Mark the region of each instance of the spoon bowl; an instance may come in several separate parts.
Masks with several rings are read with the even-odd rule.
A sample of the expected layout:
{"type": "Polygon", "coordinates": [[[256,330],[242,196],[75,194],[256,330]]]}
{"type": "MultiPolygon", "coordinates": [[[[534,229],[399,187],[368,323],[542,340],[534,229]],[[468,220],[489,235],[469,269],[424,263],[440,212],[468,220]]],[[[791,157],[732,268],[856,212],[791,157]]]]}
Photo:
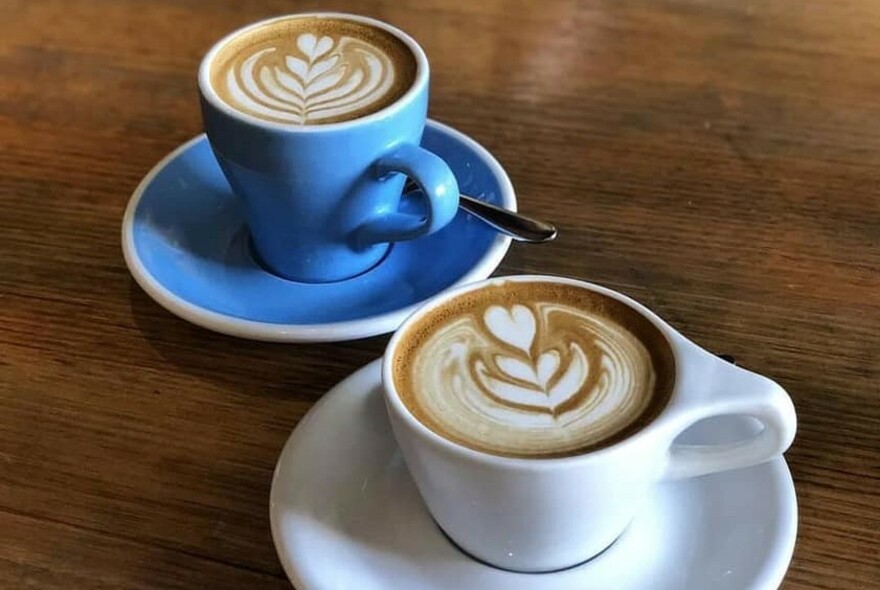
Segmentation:
{"type": "MultiPolygon", "coordinates": [[[[509,236],[516,241],[531,243],[544,243],[554,240],[557,235],[557,229],[553,224],[526,216],[521,214],[480,200],[472,196],[460,193],[459,207],[496,230],[509,236]]],[[[404,187],[404,195],[420,189],[415,182],[408,180],[404,187]]]]}

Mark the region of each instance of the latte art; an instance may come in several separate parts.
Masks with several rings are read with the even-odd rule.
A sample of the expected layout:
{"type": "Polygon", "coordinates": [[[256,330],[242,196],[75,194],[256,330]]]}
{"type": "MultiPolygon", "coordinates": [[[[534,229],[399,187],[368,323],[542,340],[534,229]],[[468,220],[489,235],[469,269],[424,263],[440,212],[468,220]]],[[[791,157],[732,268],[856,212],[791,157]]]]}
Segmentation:
{"type": "MultiPolygon", "coordinates": [[[[615,314],[606,315],[602,306],[586,306],[554,296],[552,290],[540,297],[532,286],[530,296],[511,303],[487,301],[483,306],[472,300],[468,306],[412,335],[418,342],[399,362],[401,377],[396,381],[405,403],[419,420],[446,438],[485,452],[514,456],[557,456],[571,454],[610,442],[658,406],[658,380],[668,381],[668,375],[658,375],[652,353],[639,337],[624,326],[615,314]]],[[[518,286],[512,282],[506,293],[518,286]]]]}
{"type": "MultiPolygon", "coordinates": [[[[546,415],[563,424],[576,420],[579,413],[592,412],[591,427],[598,427],[604,419],[619,413],[621,419],[641,410],[639,387],[653,387],[654,377],[647,351],[631,336],[612,323],[605,322],[563,305],[536,303],[534,311],[523,305],[515,305],[509,310],[494,305],[484,313],[484,330],[481,334],[468,325],[462,339],[477,350],[469,355],[468,363],[474,387],[467,389],[476,394],[471,403],[484,405],[487,413],[491,413],[494,406],[521,413],[520,423],[537,419],[538,423],[546,422],[541,415],[546,415]],[[548,328],[555,322],[565,322],[565,330],[551,335],[548,328]],[[492,352],[503,348],[504,343],[516,349],[505,352],[492,352]]],[[[442,332],[436,344],[444,346],[442,332]]]]}
{"type": "Polygon", "coordinates": [[[303,33],[296,40],[295,46],[298,52],[291,51],[292,47],[271,47],[259,50],[228,70],[226,77],[226,89],[239,108],[262,118],[299,124],[315,123],[364,109],[385,96],[394,83],[394,70],[389,58],[375,48],[356,39],[345,37],[335,40],[327,35],[319,38],[310,33],[303,33]]]}
{"type": "Polygon", "coordinates": [[[222,99],[236,109],[263,120],[294,125],[316,125],[352,119],[384,108],[401,96],[413,82],[414,60],[399,40],[377,29],[342,20],[292,18],[244,35],[219,53],[212,71],[212,85],[222,99]]]}

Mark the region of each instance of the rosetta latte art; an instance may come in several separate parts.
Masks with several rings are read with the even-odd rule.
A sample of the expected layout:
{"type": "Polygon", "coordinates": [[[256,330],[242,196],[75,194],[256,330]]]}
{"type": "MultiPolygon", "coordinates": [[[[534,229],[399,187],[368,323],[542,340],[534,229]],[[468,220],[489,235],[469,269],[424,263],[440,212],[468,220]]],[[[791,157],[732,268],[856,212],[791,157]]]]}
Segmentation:
{"type": "Polygon", "coordinates": [[[493,304],[479,314],[460,315],[439,328],[424,341],[412,365],[413,387],[419,390],[420,419],[449,438],[475,448],[503,454],[522,455],[562,453],[601,442],[636,420],[650,403],[655,380],[650,354],[640,340],[612,320],[559,303],[536,302],[505,307],[493,304]]]}
{"type": "Polygon", "coordinates": [[[251,46],[253,52],[241,55],[229,65],[225,77],[225,94],[235,107],[259,118],[298,125],[314,124],[342,118],[353,113],[368,112],[384,99],[395,85],[395,69],[392,60],[377,47],[355,38],[344,36],[337,38],[301,32],[294,40],[281,39],[269,46],[251,46]]]}

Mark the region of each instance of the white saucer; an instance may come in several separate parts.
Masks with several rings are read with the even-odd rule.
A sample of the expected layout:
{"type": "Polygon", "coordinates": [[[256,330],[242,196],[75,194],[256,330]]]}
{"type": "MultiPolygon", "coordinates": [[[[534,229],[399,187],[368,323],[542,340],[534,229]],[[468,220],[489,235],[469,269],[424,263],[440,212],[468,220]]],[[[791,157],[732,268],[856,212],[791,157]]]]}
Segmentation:
{"type": "MultiPolygon", "coordinates": [[[[590,562],[568,570],[546,574],[520,574],[499,570],[475,561],[458,551],[443,535],[428,514],[407,471],[390,430],[381,396],[380,367],[378,360],[353,374],[325,395],[299,423],[281,453],[273,479],[270,504],[272,535],[283,567],[298,590],[470,590],[630,590],[743,590],[776,588],[781,583],[792,555],[797,530],[797,507],[792,478],[782,457],[759,466],[658,486],[650,503],[611,548],[590,562]]],[[[727,418],[688,433],[691,442],[706,442],[740,436],[750,424],[727,418]]]]}

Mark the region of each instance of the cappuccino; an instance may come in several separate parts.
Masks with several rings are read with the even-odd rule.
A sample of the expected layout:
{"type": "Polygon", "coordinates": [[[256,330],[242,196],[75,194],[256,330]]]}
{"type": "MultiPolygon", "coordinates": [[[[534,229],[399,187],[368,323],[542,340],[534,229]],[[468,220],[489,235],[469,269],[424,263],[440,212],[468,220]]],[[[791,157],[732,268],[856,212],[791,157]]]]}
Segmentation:
{"type": "Polygon", "coordinates": [[[542,458],[570,456],[606,447],[633,434],[653,420],[668,403],[676,376],[672,349],[658,328],[639,312],[614,298],[577,285],[536,281],[501,281],[457,296],[428,311],[405,331],[394,354],[392,376],[400,399],[416,419],[441,437],[478,451],[501,456],[542,458]]]}
{"type": "Polygon", "coordinates": [[[385,29],[342,17],[309,15],[277,19],[234,35],[219,50],[210,65],[210,84],[220,99],[235,110],[265,121],[299,126],[335,123],[356,119],[381,110],[398,100],[413,84],[417,71],[416,58],[404,41],[385,29]]]}

